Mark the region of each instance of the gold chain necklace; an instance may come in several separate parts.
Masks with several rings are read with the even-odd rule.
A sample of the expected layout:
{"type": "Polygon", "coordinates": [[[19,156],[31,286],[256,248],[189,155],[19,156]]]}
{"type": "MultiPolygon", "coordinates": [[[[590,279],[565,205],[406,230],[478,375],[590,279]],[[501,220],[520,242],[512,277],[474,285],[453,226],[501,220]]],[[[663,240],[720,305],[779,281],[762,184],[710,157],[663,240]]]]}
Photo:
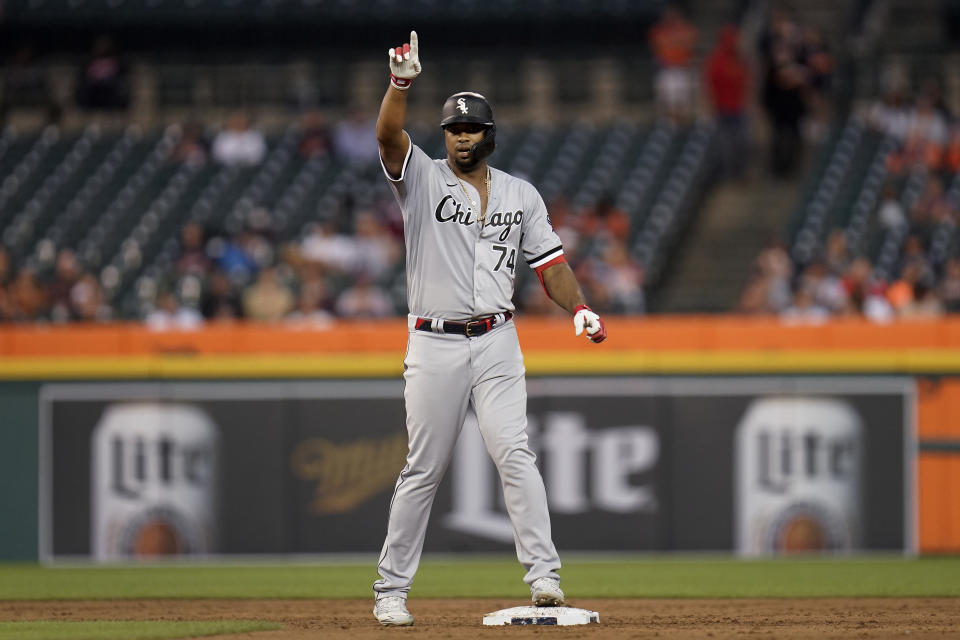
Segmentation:
{"type": "MultiPolygon", "coordinates": [[[[486,209],[481,211],[477,204],[470,195],[460,177],[455,172],[455,174],[463,192],[470,202],[474,211],[479,211],[478,218],[482,230],[485,224],[486,214],[486,209]]],[[[486,190],[487,204],[489,205],[491,190],[490,170],[488,166],[484,181],[486,190]]]]}

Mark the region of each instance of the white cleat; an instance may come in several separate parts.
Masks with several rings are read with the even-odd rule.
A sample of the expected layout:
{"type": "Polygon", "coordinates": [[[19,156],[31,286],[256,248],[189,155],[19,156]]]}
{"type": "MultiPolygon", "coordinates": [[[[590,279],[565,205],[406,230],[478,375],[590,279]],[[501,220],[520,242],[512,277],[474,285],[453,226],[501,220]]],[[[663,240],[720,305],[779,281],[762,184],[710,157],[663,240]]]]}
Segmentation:
{"type": "Polygon", "coordinates": [[[405,603],[407,599],[397,596],[388,596],[377,599],[373,611],[374,615],[381,624],[385,626],[410,626],[414,624],[414,619],[407,609],[405,603]]]}
{"type": "Polygon", "coordinates": [[[559,580],[549,577],[544,577],[536,580],[531,584],[531,595],[533,603],[537,606],[549,607],[550,606],[563,606],[565,599],[563,591],[560,588],[559,580]]]}

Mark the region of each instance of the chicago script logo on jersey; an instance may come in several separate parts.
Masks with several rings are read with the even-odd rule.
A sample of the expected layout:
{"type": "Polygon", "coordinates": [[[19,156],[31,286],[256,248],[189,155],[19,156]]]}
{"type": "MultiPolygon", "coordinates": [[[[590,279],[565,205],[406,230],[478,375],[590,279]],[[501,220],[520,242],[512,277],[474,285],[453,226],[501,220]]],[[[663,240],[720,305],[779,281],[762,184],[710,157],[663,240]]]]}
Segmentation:
{"type": "MultiPolygon", "coordinates": [[[[472,216],[473,212],[471,208],[466,208],[451,195],[445,195],[435,209],[435,219],[440,223],[453,222],[466,226],[470,226],[476,222],[472,216]],[[446,206],[449,200],[451,206],[446,206]]],[[[490,214],[485,224],[489,227],[505,227],[499,235],[499,241],[505,241],[514,225],[518,225],[522,222],[523,214],[522,209],[514,212],[495,212],[490,214]]]]}

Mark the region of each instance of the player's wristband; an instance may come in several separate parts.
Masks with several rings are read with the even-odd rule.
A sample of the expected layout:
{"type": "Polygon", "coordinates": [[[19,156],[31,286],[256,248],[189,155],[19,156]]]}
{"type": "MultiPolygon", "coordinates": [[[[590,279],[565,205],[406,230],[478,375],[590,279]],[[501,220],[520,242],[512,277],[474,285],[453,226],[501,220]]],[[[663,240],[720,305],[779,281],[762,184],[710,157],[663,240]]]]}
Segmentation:
{"type": "Polygon", "coordinates": [[[392,72],[390,76],[390,81],[392,85],[399,90],[407,90],[412,83],[412,79],[396,77],[392,72]]]}
{"type": "Polygon", "coordinates": [[[574,310],[574,315],[580,311],[581,310],[593,311],[590,307],[585,304],[581,304],[581,305],[576,306],[574,310]]]}

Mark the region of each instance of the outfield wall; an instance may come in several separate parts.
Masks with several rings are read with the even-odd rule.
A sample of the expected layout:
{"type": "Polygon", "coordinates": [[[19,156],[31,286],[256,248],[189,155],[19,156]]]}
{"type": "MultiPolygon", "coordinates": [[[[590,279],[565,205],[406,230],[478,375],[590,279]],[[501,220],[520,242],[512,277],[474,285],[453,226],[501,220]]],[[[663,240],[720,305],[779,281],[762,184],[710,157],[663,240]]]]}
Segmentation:
{"type": "MultiPolygon", "coordinates": [[[[772,320],[718,317],[610,319],[611,338],[601,346],[574,339],[567,320],[521,320],[518,324],[530,378],[531,433],[545,471],[559,547],[569,549],[683,550],[724,549],[768,553],[774,531],[794,545],[840,545],[845,534],[824,513],[844,512],[855,548],[933,552],[960,552],[960,512],[953,507],[960,492],[960,322],[951,320],[884,327],[851,320],[820,326],[785,327],[772,320]],[[792,511],[772,493],[758,493],[736,469],[783,494],[783,475],[799,465],[808,470],[807,495],[833,496],[824,505],[798,498],[792,511]],[[831,425],[826,433],[790,434],[803,421],[831,425]],[[833,460],[834,480],[813,476],[833,460]],[[767,523],[766,533],[745,534],[758,519],[767,523]],[[765,431],[756,425],[772,421],[786,428],[765,431]],[[791,525],[769,513],[791,513],[791,525]],[[811,513],[824,521],[811,529],[811,513]],[[777,409],[775,398],[793,403],[777,409]]],[[[0,557],[18,560],[111,554],[97,539],[132,545],[128,528],[109,524],[109,488],[122,497],[148,493],[154,509],[130,510],[124,522],[156,521],[162,503],[180,500],[189,512],[213,514],[190,541],[191,550],[224,553],[377,550],[393,478],[403,455],[400,372],[406,332],[402,321],[340,324],[323,329],[234,325],[186,333],[156,333],[134,326],[0,328],[0,513],[0,557]],[[152,461],[135,438],[125,440],[123,421],[112,408],[153,405],[130,423],[193,424],[165,445],[165,455],[152,461]],[[153,466],[175,476],[171,460],[192,460],[193,488],[175,495],[160,486],[137,485],[153,466]],[[182,404],[187,408],[176,418],[157,413],[182,404]],[[204,487],[202,478],[216,476],[216,492],[204,487]],[[371,529],[376,540],[350,534],[371,529]],[[263,529],[243,530],[244,523],[263,523],[263,529]],[[113,470],[98,478],[96,468],[113,470]]],[[[475,444],[464,445],[440,493],[429,542],[437,550],[510,548],[510,538],[491,471],[475,444]],[[489,490],[480,494],[462,489],[479,482],[489,490]]],[[[170,547],[173,533],[156,526],[140,541],[152,549],[170,547]]]]}

